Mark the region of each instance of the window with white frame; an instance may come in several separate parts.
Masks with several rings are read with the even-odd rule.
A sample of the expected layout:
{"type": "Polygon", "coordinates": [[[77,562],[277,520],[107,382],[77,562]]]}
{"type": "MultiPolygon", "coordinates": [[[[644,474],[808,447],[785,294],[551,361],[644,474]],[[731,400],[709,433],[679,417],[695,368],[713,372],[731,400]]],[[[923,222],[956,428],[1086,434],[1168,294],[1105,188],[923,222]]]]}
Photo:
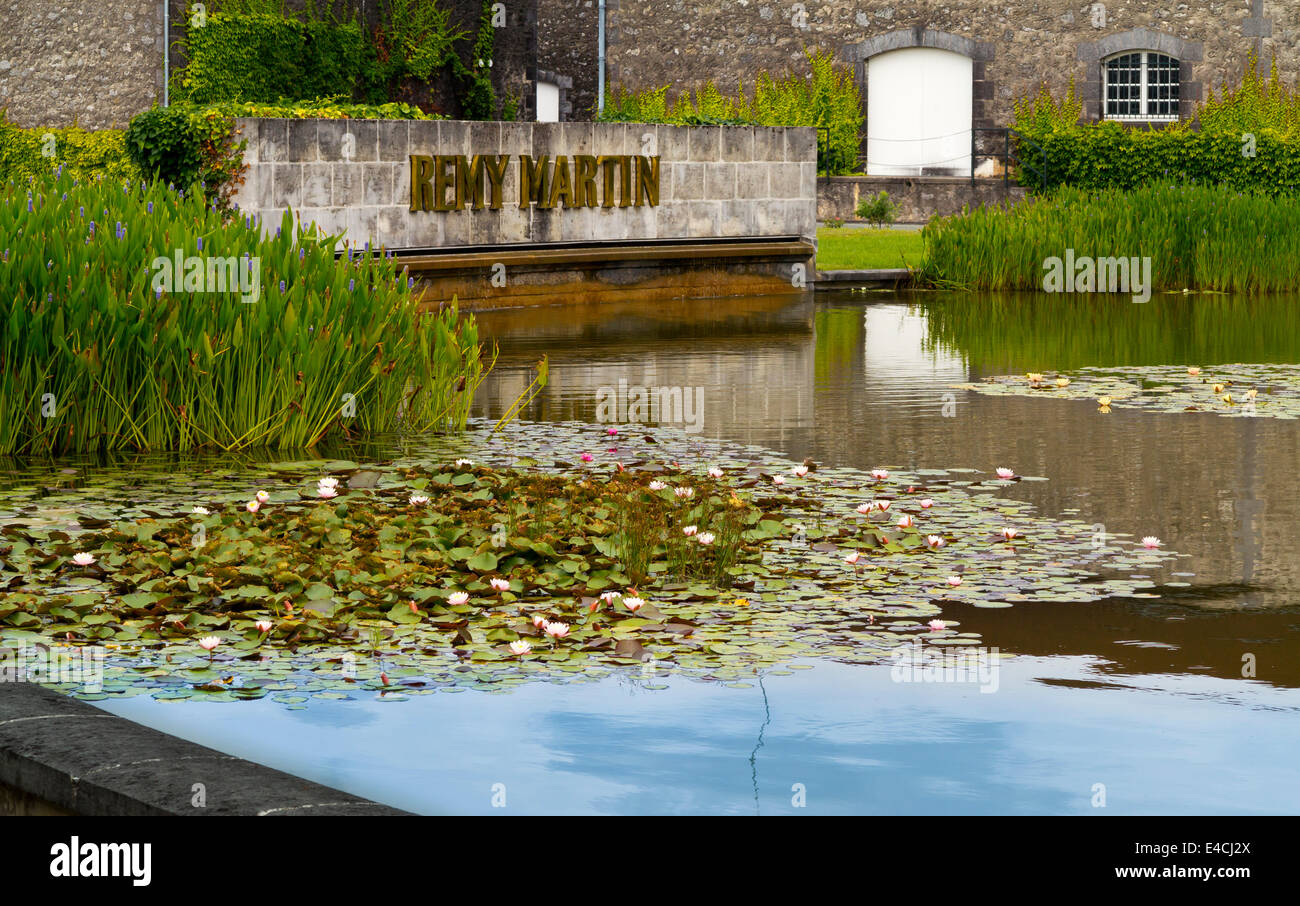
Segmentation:
{"type": "Polygon", "coordinates": [[[1106,119],[1133,121],[1176,121],[1179,117],[1179,61],[1174,57],[1150,51],[1134,51],[1117,55],[1104,62],[1104,115],[1106,119]]]}

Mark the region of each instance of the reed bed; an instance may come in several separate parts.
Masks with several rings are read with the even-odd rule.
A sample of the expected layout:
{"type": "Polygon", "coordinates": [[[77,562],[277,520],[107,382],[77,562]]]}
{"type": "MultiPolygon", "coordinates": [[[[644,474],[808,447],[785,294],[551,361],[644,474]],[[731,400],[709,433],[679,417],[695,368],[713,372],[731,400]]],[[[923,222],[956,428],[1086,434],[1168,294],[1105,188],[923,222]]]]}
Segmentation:
{"type": "Polygon", "coordinates": [[[926,264],[923,276],[936,285],[973,290],[1042,290],[1047,259],[1064,257],[1068,248],[1077,257],[1151,258],[1151,287],[1153,291],[1190,289],[1252,294],[1300,290],[1300,201],[1214,186],[1158,184],[1128,191],[1062,188],[1048,196],[1015,205],[986,208],[937,219],[925,227],[926,264]]]}
{"type": "Polygon", "coordinates": [[[0,186],[0,392],[0,453],[56,454],[76,451],[230,449],[253,447],[309,448],[328,435],[464,429],[473,392],[485,375],[475,322],[451,306],[439,312],[421,311],[411,293],[407,275],[381,250],[352,251],[336,261],[336,238],[302,231],[287,214],[274,236],[264,236],[258,225],[207,206],[199,189],[180,193],[158,183],[79,181],[57,172],[31,181],[0,186]],[[160,288],[158,258],[175,258],[178,249],[184,261],[199,259],[206,279],[160,288]],[[256,300],[206,278],[211,258],[235,259],[243,280],[260,284],[256,300]]]}

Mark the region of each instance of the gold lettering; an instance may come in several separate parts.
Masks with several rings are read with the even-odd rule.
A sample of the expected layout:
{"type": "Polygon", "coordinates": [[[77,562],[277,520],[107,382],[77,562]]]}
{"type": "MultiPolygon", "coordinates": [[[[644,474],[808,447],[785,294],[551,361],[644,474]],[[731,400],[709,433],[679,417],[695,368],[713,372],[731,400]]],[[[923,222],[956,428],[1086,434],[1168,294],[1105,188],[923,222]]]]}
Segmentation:
{"type": "Polygon", "coordinates": [[[659,192],[660,160],[659,156],[650,157],[638,156],[636,160],[637,179],[636,206],[642,206],[644,197],[650,206],[657,206],[659,202],[659,192]]]}
{"type": "Polygon", "coordinates": [[[504,197],[504,179],[508,165],[509,155],[490,155],[483,158],[486,173],[490,184],[492,200],[490,206],[493,211],[501,209],[504,197]]]}
{"type": "Polygon", "coordinates": [[[468,161],[465,155],[456,155],[455,160],[455,209],[459,211],[464,209],[472,197],[473,209],[478,210],[484,208],[483,159],[480,155],[475,155],[468,161]]]}
{"type": "Polygon", "coordinates": [[[603,155],[598,158],[598,164],[602,170],[602,195],[601,206],[608,208],[614,206],[614,172],[620,162],[619,156],[603,155]]]}
{"type": "Polygon", "coordinates": [[[410,211],[415,212],[423,210],[431,210],[433,206],[433,189],[429,182],[433,174],[433,159],[427,155],[411,155],[410,211]]]}
{"type": "Polygon", "coordinates": [[[569,168],[567,156],[558,155],[555,160],[555,165],[550,196],[550,207],[554,207],[561,201],[566,209],[576,207],[575,190],[569,168]]]}
{"type": "Polygon", "coordinates": [[[455,174],[448,174],[448,166],[455,164],[455,157],[447,155],[437,155],[434,159],[434,211],[448,211],[453,208],[446,202],[447,190],[455,180],[455,174]]]}
{"type": "Polygon", "coordinates": [[[632,163],[633,157],[626,155],[619,156],[620,164],[620,186],[619,207],[627,207],[632,205],[631,179],[632,163]]]}
{"type": "Polygon", "coordinates": [[[581,207],[595,207],[598,203],[596,184],[595,178],[598,166],[596,157],[592,155],[578,155],[576,159],[576,183],[577,205],[581,207]]]}
{"type": "Polygon", "coordinates": [[[535,163],[530,155],[520,155],[520,208],[527,208],[531,202],[544,209],[552,207],[548,190],[548,170],[549,156],[543,155],[535,163]]]}

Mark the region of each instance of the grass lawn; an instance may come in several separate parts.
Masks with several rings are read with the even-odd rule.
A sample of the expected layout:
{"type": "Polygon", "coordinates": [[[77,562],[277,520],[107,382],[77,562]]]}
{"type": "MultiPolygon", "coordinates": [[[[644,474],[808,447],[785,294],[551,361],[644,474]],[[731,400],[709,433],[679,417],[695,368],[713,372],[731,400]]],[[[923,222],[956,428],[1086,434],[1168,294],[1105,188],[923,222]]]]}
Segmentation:
{"type": "Polygon", "coordinates": [[[923,243],[920,231],[867,228],[822,228],[818,230],[817,268],[821,270],[851,270],[885,268],[920,267],[923,257],[923,243]]]}

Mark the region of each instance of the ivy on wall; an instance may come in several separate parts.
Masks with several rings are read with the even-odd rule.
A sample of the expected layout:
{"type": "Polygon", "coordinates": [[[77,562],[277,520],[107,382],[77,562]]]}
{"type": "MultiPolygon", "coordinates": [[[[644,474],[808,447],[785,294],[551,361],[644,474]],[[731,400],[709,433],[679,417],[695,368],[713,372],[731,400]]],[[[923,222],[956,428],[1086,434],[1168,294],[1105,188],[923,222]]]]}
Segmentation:
{"type": "Polygon", "coordinates": [[[124,131],[120,130],[87,131],[76,127],[60,128],[23,128],[8,122],[0,109],[0,180],[23,181],[61,167],[75,178],[84,179],[99,175],[116,180],[139,179],[140,173],[126,154],[124,131]]]}

